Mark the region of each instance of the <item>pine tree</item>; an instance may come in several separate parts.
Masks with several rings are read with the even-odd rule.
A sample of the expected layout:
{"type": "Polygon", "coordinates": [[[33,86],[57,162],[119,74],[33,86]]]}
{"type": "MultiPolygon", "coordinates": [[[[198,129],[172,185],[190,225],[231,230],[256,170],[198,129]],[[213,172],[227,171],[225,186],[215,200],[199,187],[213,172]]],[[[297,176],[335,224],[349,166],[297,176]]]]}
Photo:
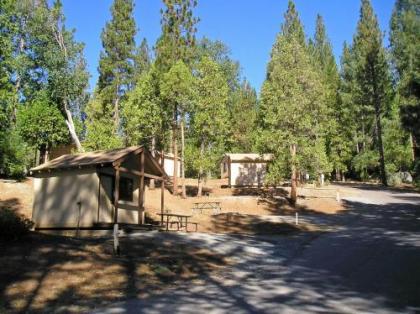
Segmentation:
{"type": "MultiPolygon", "coordinates": [[[[197,4],[197,0],[164,0],[165,9],[161,11],[161,20],[162,34],[157,43],[156,48],[156,65],[162,77],[180,60],[189,67],[193,56],[193,49],[195,42],[196,25],[198,20],[193,14],[193,10],[197,4]]],[[[168,101],[164,110],[170,114],[164,116],[172,118],[168,121],[164,125],[170,125],[172,133],[171,145],[174,156],[173,190],[176,195],[178,186],[176,173],[178,166],[178,138],[179,122],[184,120],[183,112],[181,110],[176,101],[168,101]]],[[[184,156],[184,147],[182,144],[181,149],[184,156]]]]}
{"type": "MultiPolygon", "coordinates": [[[[152,147],[152,140],[156,137],[158,137],[161,132],[162,122],[162,116],[160,104],[160,100],[157,96],[158,92],[157,90],[159,86],[157,80],[157,72],[153,65],[150,69],[139,76],[135,88],[128,95],[127,101],[124,104],[122,112],[122,116],[124,120],[124,127],[126,135],[126,145],[144,145],[147,147],[152,147]]],[[[162,138],[158,141],[161,142],[162,138]]]]}
{"type": "MultiPolygon", "coordinates": [[[[307,48],[306,43],[304,30],[294,3],[293,1],[289,0],[288,4],[288,8],[284,16],[284,22],[281,27],[281,32],[276,37],[282,36],[295,41],[301,46],[307,48]]],[[[271,59],[267,67],[267,80],[271,74],[273,65],[271,61],[274,57],[277,54],[281,51],[282,47],[279,46],[280,42],[279,38],[277,38],[272,48],[271,53],[271,59]]]]}
{"type": "Polygon", "coordinates": [[[197,77],[195,83],[196,98],[195,107],[191,118],[192,130],[195,134],[195,157],[192,163],[194,168],[198,171],[198,190],[197,197],[202,195],[203,182],[206,172],[211,171],[224,152],[224,143],[228,130],[228,114],[227,110],[228,92],[228,86],[225,78],[218,64],[205,56],[197,67],[197,77]]]}
{"type": "MultiPolygon", "coordinates": [[[[180,124],[181,134],[181,168],[182,190],[182,197],[186,198],[185,176],[184,155],[185,140],[184,133],[187,112],[191,112],[192,101],[193,97],[193,77],[190,69],[181,61],[177,61],[166,74],[165,73],[161,81],[160,89],[161,95],[161,99],[164,103],[169,104],[178,111],[181,118],[180,124]]],[[[177,193],[176,189],[174,184],[174,193],[177,193]]]]}
{"type": "Polygon", "coordinates": [[[156,62],[159,70],[166,73],[178,60],[182,60],[185,64],[189,65],[193,55],[193,51],[192,49],[195,45],[196,24],[200,21],[193,14],[193,10],[197,5],[197,0],[164,0],[165,9],[161,11],[161,18],[162,34],[157,43],[156,48],[156,62]]]}
{"type": "MultiPolygon", "coordinates": [[[[134,4],[132,0],[114,0],[111,10],[112,18],[105,26],[101,35],[103,50],[101,53],[99,63],[99,77],[97,90],[105,104],[104,105],[105,110],[111,111],[114,123],[115,132],[119,132],[120,122],[120,103],[129,88],[133,78],[134,70],[134,60],[136,27],[133,15],[134,4]]],[[[103,115],[109,114],[107,112],[103,115]]]]}
{"type": "Polygon", "coordinates": [[[229,105],[230,127],[231,136],[229,140],[233,143],[230,144],[232,151],[243,152],[248,152],[252,151],[253,145],[254,131],[255,131],[257,115],[257,95],[255,90],[253,89],[248,81],[244,80],[238,89],[233,93],[231,105],[229,105]]]}
{"type": "Polygon", "coordinates": [[[285,21],[282,31],[278,36],[274,45],[267,71],[267,78],[262,87],[260,110],[261,128],[259,141],[261,150],[268,151],[274,153],[275,159],[270,176],[278,179],[287,174],[281,172],[287,169],[290,175],[292,187],[291,192],[291,202],[296,204],[297,196],[297,174],[300,166],[309,163],[303,159],[313,142],[322,139],[326,116],[325,94],[319,72],[315,68],[307,47],[302,41],[303,28],[295,11],[293,3],[289,1],[289,8],[286,14],[285,21]],[[286,160],[283,156],[289,156],[286,160]]]}
{"type": "Polygon", "coordinates": [[[134,68],[133,79],[131,83],[131,87],[130,90],[134,88],[138,80],[143,74],[148,72],[150,69],[152,62],[150,49],[148,45],[147,40],[144,38],[141,43],[137,48],[134,57],[134,68]]]}
{"type": "Polygon", "coordinates": [[[391,31],[390,35],[392,60],[397,73],[397,89],[400,96],[400,101],[401,115],[403,126],[411,135],[413,158],[414,160],[419,154],[418,142],[420,141],[420,42],[419,34],[420,32],[420,12],[419,8],[420,4],[418,0],[397,0],[394,9],[391,20],[391,31]]]}
{"type": "Polygon", "coordinates": [[[382,45],[382,34],[379,28],[378,22],[369,0],[362,0],[362,5],[360,13],[360,17],[357,28],[357,32],[354,38],[353,47],[356,63],[356,73],[357,93],[358,103],[364,105],[363,113],[374,118],[373,126],[375,145],[379,155],[379,165],[381,181],[384,185],[387,185],[387,178],[385,168],[385,164],[384,149],[382,135],[382,118],[389,106],[391,88],[390,73],[385,50],[382,45]]]}
{"type": "Polygon", "coordinates": [[[346,163],[349,159],[349,142],[348,131],[349,125],[345,122],[347,113],[342,106],[338,94],[340,79],[331,44],[327,36],[325,25],[322,17],[318,14],[316,22],[316,30],[314,38],[310,45],[310,49],[315,61],[315,65],[320,71],[325,89],[326,93],[326,105],[328,109],[328,114],[330,118],[328,122],[326,143],[328,154],[328,158],[331,162],[336,174],[336,179],[341,180],[342,174],[347,170],[346,163]]]}

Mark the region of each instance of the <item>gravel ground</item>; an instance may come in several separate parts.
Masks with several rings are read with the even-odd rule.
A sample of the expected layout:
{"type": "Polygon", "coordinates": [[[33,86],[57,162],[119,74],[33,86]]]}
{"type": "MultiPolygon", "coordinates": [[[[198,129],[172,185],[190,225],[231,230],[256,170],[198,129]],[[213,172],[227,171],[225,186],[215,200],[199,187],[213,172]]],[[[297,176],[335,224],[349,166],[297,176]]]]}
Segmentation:
{"type": "MultiPolygon", "coordinates": [[[[325,224],[332,227],[328,233],[302,233],[288,237],[270,236],[242,236],[203,234],[176,234],[180,241],[210,248],[232,258],[236,263],[225,272],[216,276],[209,275],[196,282],[178,287],[168,292],[143,299],[132,299],[94,312],[97,313],[288,313],[420,313],[420,217],[420,194],[399,191],[370,186],[354,186],[350,197],[343,198],[346,210],[335,215],[309,214],[302,218],[310,222],[325,224]]],[[[148,237],[171,237],[176,235],[162,233],[136,234],[141,238],[148,237]]]]}

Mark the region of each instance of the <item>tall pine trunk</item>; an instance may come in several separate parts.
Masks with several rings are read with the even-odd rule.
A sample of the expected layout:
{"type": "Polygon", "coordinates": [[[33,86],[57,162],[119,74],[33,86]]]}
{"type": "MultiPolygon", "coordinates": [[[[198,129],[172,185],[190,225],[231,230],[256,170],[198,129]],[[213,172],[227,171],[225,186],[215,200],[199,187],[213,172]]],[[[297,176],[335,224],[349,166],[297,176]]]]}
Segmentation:
{"type": "Polygon", "coordinates": [[[185,177],[185,145],[184,126],[184,116],[183,114],[181,121],[181,171],[182,191],[182,198],[186,198],[186,194],[185,177]]]}
{"type": "MultiPolygon", "coordinates": [[[[200,165],[199,169],[198,180],[198,186],[197,197],[201,197],[202,196],[203,180],[203,169],[201,165],[200,165]]],[[[200,147],[200,157],[201,161],[203,159],[204,151],[204,143],[202,140],[200,147]]]]}
{"type": "Polygon", "coordinates": [[[173,115],[172,134],[172,142],[173,148],[172,146],[174,159],[173,178],[173,195],[177,195],[178,193],[178,184],[177,179],[178,171],[178,154],[177,133],[177,108],[175,108],[174,111],[173,115]]]}
{"type": "MultiPolygon", "coordinates": [[[[153,136],[151,142],[151,153],[154,159],[155,157],[156,159],[156,140],[155,136],[153,136]]],[[[155,189],[155,179],[150,179],[149,189],[155,189]]],[[[163,158],[163,156],[160,157],[163,158]]]]}
{"type": "Polygon", "coordinates": [[[290,196],[291,202],[293,206],[296,204],[297,198],[297,178],[296,159],[296,144],[292,144],[290,147],[291,159],[292,160],[291,167],[291,191],[290,196]]]}
{"type": "Polygon", "coordinates": [[[117,94],[115,101],[114,102],[114,123],[115,131],[118,132],[119,128],[120,119],[119,116],[119,98],[117,94]]]}
{"type": "Polygon", "coordinates": [[[380,111],[380,106],[379,101],[376,101],[375,108],[375,118],[376,122],[377,134],[378,147],[380,158],[380,172],[381,180],[382,184],[386,186],[388,185],[387,180],[385,167],[385,163],[384,150],[382,136],[382,129],[380,111]]]}
{"type": "Polygon", "coordinates": [[[416,158],[416,142],[414,137],[411,131],[410,133],[410,144],[412,152],[412,161],[414,162],[416,158]]]}

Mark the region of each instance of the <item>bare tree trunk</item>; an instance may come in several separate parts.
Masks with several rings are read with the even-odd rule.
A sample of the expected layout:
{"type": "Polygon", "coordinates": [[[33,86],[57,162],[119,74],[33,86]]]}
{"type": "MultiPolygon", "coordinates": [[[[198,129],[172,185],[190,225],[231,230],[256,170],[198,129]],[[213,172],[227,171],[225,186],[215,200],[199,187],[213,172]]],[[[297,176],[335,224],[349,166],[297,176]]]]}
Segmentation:
{"type": "MultiPolygon", "coordinates": [[[[16,103],[13,104],[13,107],[11,120],[12,122],[16,122],[17,110],[17,104],[19,100],[19,94],[21,87],[21,77],[19,73],[17,71],[16,76],[16,83],[15,87],[16,97],[16,103]]],[[[25,39],[21,36],[19,40],[19,54],[22,54],[25,46],[25,39]]]]}
{"type": "Polygon", "coordinates": [[[173,180],[173,195],[177,195],[178,193],[178,184],[177,180],[178,170],[178,156],[177,135],[177,110],[175,107],[174,112],[174,120],[172,126],[172,135],[173,153],[174,159],[173,180]]]}
{"type": "Polygon", "coordinates": [[[297,176],[296,171],[297,173],[295,161],[296,153],[296,144],[292,144],[290,147],[291,159],[292,159],[291,172],[291,192],[290,196],[292,205],[294,206],[296,205],[297,197],[297,176]]]}
{"type": "Polygon", "coordinates": [[[185,177],[185,145],[184,126],[184,116],[182,116],[181,121],[181,166],[182,194],[182,198],[186,198],[186,194],[185,177]]]}
{"type": "Polygon", "coordinates": [[[76,132],[74,124],[70,110],[69,110],[67,105],[67,101],[64,101],[64,108],[66,115],[66,123],[69,130],[70,135],[74,144],[75,144],[78,151],[80,152],[84,152],[84,150],[81,144],[78,136],[76,132]]]}
{"type": "MultiPolygon", "coordinates": [[[[203,170],[201,164],[199,168],[198,181],[198,186],[197,197],[201,197],[202,196],[203,180],[203,170]]],[[[201,160],[204,154],[204,143],[202,142],[200,146],[200,158],[201,160]]]]}
{"type": "MultiPolygon", "coordinates": [[[[68,101],[69,100],[65,99],[63,101],[64,111],[66,115],[66,119],[65,120],[71,137],[73,142],[76,146],[76,147],[79,152],[83,152],[84,150],[79,139],[78,135],[77,135],[71,113],[68,106],[68,101]]],[[[65,44],[63,35],[61,29],[58,27],[53,23],[52,25],[53,31],[56,41],[64,55],[66,62],[68,57],[67,49],[65,44]]]]}
{"type": "MultiPolygon", "coordinates": [[[[156,151],[155,153],[156,147],[155,148],[156,144],[156,139],[153,135],[152,139],[151,148],[151,153],[154,159],[155,157],[156,159],[156,151]]],[[[151,189],[155,189],[155,179],[150,179],[150,181],[149,188],[151,189]]],[[[163,156],[160,157],[163,158],[163,156]]]]}

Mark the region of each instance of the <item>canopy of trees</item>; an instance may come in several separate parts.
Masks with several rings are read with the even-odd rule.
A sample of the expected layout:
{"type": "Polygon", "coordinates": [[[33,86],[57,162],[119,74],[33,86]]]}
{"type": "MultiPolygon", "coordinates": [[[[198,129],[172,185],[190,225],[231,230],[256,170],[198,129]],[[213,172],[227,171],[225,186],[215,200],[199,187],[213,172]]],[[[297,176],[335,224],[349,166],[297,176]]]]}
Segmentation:
{"type": "MultiPolygon", "coordinates": [[[[307,173],[314,179],[322,174],[331,179],[342,180],[347,177],[364,180],[377,179],[386,185],[397,183],[396,173],[408,171],[420,178],[420,92],[420,4],[418,0],[396,0],[390,24],[390,47],[384,47],[383,34],[369,0],[361,0],[359,20],[351,43],[344,43],[341,58],[337,64],[322,15],[317,15],[315,35],[307,36],[294,3],[290,1],[272,48],[265,79],[259,96],[241,72],[239,62],[232,59],[229,48],[221,41],[196,37],[200,19],[195,14],[197,0],[164,0],[161,15],[161,35],[151,49],[146,39],[136,42],[137,30],[134,15],[135,4],[133,0],[114,0],[111,7],[111,19],[105,23],[101,36],[102,46],[98,68],[99,78],[92,94],[88,93],[88,77],[82,44],[74,39],[74,30],[67,29],[60,1],[0,0],[0,174],[7,176],[24,176],[30,166],[47,159],[49,150],[56,145],[71,144],[79,151],[107,149],[132,145],[145,145],[153,151],[162,150],[172,153],[181,160],[181,190],[173,190],[186,197],[185,176],[197,177],[200,196],[205,177],[217,176],[218,163],[225,152],[248,152],[273,153],[275,159],[270,167],[267,183],[276,184],[289,179],[292,186],[292,202],[296,199],[295,187],[299,178],[307,173]]],[[[175,175],[173,186],[179,184],[175,175]]]]}

